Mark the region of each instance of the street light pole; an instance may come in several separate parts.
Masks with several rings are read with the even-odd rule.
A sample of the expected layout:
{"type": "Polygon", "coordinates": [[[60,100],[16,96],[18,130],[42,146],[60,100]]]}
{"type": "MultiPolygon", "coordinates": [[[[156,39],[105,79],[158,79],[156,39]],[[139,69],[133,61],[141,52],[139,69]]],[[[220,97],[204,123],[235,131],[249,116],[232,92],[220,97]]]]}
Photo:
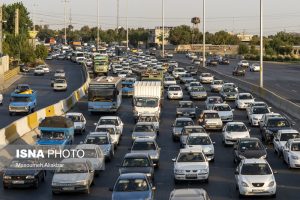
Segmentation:
{"type": "Polygon", "coordinates": [[[97,0],[97,45],[96,43],[97,52],[99,49],[99,36],[100,38],[99,29],[99,0],[97,0]]]}
{"type": "Polygon", "coordinates": [[[67,0],[64,0],[64,37],[65,35],[64,40],[66,46],[67,42],[67,31],[66,28],[67,30],[66,20],[67,22],[66,11],[66,6],[67,0]]]}
{"type": "Polygon", "coordinates": [[[126,41],[127,51],[129,47],[129,39],[128,24],[128,0],[126,0],[126,41]]]}
{"type": "Polygon", "coordinates": [[[260,86],[261,88],[265,87],[263,85],[263,4],[262,0],[260,0],[260,86]]]}
{"type": "Polygon", "coordinates": [[[165,39],[164,34],[164,0],[162,0],[162,57],[164,58],[165,54],[164,51],[165,53],[164,42],[165,39]]]}
{"type": "Polygon", "coordinates": [[[206,36],[205,31],[206,33],[205,26],[205,0],[203,0],[203,67],[205,67],[205,59],[206,61],[205,57],[206,59],[205,52],[205,48],[206,38],[205,34],[206,36]]]}

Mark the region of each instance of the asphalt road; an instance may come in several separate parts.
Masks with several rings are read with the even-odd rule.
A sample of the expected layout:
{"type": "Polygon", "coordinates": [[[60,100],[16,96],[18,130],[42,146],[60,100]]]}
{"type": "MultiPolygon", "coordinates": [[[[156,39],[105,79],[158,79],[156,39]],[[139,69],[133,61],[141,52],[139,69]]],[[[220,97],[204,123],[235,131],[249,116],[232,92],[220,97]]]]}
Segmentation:
{"type": "Polygon", "coordinates": [[[63,61],[53,60],[47,62],[50,68],[51,72],[43,76],[35,76],[31,73],[25,74],[17,81],[5,91],[3,104],[0,108],[0,129],[6,126],[12,122],[26,115],[24,114],[18,114],[14,116],[9,116],[8,108],[10,96],[10,93],[13,92],[17,84],[30,84],[31,88],[38,91],[37,96],[37,108],[34,110],[37,110],[53,104],[69,96],[71,93],[82,85],[84,81],[84,74],[81,66],[77,64],[73,63],[69,61],[63,61]],[[55,92],[50,85],[55,69],[64,69],[66,73],[66,78],[68,83],[68,87],[67,91],[63,92],[55,92]]]}
{"type": "MultiPolygon", "coordinates": [[[[234,174],[233,151],[232,147],[223,147],[221,140],[221,132],[210,132],[211,137],[215,143],[215,162],[210,164],[210,183],[200,183],[186,182],[175,186],[173,180],[173,162],[170,160],[175,157],[179,150],[179,144],[172,141],[171,125],[175,119],[175,108],[178,102],[175,100],[172,101],[165,99],[161,119],[160,130],[160,134],[157,140],[161,148],[160,167],[155,172],[155,184],[157,188],[156,195],[157,200],[167,200],[171,191],[175,188],[203,188],[207,190],[212,200],[229,200],[238,199],[238,193],[235,189],[234,174]]],[[[129,152],[128,148],[131,146],[131,134],[134,124],[131,102],[131,98],[123,98],[123,102],[118,114],[125,124],[124,130],[121,142],[116,151],[115,156],[111,162],[106,164],[106,170],[100,176],[95,178],[95,184],[91,189],[90,195],[82,194],[63,194],[52,196],[51,187],[52,174],[48,173],[46,182],[41,184],[40,188],[36,189],[15,189],[3,190],[0,182],[0,200],[17,200],[15,199],[29,200],[33,199],[40,200],[46,200],[50,199],[61,200],[80,200],[84,199],[91,200],[107,200],[111,199],[111,193],[107,188],[112,187],[118,176],[118,165],[120,164],[125,154],[129,152]]],[[[299,199],[300,191],[300,170],[289,170],[287,165],[275,155],[271,145],[268,149],[268,160],[273,170],[279,171],[275,176],[277,183],[277,200],[294,200],[299,199]]],[[[83,112],[87,120],[87,133],[94,129],[94,123],[103,115],[90,115],[87,110],[87,103],[84,98],[72,111],[83,112]]],[[[234,113],[234,121],[243,121],[248,126],[245,111],[237,110],[234,113]]],[[[260,134],[258,128],[251,127],[250,136],[260,138],[260,134]]],[[[199,113],[204,107],[204,101],[195,101],[196,105],[199,106],[199,113]]],[[[84,136],[79,135],[75,137],[77,143],[83,140],[84,136]]],[[[268,198],[256,198],[246,198],[249,199],[270,199],[268,198]]],[[[189,99],[185,93],[184,99],[189,99]]],[[[229,103],[232,107],[234,103],[229,103]]],[[[272,111],[277,112],[277,110],[272,111]]]]}
{"type": "MultiPolygon", "coordinates": [[[[298,64],[265,63],[264,64],[264,87],[273,92],[299,105],[300,105],[300,65],[298,64]]],[[[217,71],[227,75],[232,76],[232,72],[234,68],[237,64],[239,60],[230,60],[230,65],[220,65],[211,68],[217,71]]],[[[254,84],[259,85],[260,76],[260,72],[251,72],[248,70],[245,77],[237,77],[240,79],[250,82],[254,84]]],[[[178,54],[174,56],[176,60],[181,62],[190,64],[192,62],[186,58],[184,54],[178,54]]]]}

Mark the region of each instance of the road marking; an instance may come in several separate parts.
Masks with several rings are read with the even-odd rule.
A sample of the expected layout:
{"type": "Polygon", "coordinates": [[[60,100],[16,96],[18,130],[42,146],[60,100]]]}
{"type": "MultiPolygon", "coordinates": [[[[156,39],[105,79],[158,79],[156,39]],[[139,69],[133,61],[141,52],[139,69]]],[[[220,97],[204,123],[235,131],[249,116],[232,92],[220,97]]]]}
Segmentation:
{"type": "Polygon", "coordinates": [[[297,93],[297,91],[295,90],[290,90],[293,92],[297,93]]]}

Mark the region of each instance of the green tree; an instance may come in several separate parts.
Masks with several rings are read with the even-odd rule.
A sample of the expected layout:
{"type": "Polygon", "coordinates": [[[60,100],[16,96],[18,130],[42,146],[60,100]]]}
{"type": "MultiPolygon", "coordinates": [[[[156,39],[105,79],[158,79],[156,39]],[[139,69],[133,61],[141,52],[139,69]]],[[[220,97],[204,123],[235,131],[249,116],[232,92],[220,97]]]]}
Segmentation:
{"type": "Polygon", "coordinates": [[[182,25],[177,27],[176,27],[171,30],[170,29],[169,38],[169,42],[174,45],[185,44],[190,44],[192,35],[192,32],[190,27],[186,25],[182,25]]]}
{"type": "Polygon", "coordinates": [[[254,55],[258,55],[258,51],[255,46],[256,45],[251,45],[250,50],[250,54],[254,55]]]}
{"type": "Polygon", "coordinates": [[[42,59],[42,60],[46,59],[46,58],[48,54],[48,49],[43,45],[37,45],[35,51],[36,58],[42,59]]]}
{"type": "Polygon", "coordinates": [[[240,55],[244,55],[248,53],[249,53],[249,46],[247,44],[241,43],[240,43],[238,47],[238,52],[240,55]]]}

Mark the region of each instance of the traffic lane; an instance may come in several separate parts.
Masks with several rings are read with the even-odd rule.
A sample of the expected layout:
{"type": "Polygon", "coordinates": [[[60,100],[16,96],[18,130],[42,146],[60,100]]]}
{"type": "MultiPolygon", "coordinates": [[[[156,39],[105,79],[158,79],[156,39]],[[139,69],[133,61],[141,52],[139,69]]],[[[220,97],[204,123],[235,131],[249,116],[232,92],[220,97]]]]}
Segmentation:
{"type": "Polygon", "coordinates": [[[17,81],[5,91],[3,104],[0,108],[0,114],[1,118],[0,123],[0,128],[4,127],[16,120],[26,115],[24,114],[18,114],[14,116],[9,116],[8,107],[9,105],[10,93],[13,92],[17,84],[23,84],[25,83],[30,85],[33,90],[37,90],[37,106],[36,110],[46,107],[55,103],[69,96],[72,92],[80,87],[83,83],[85,78],[83,73],[82,66],[73,63],[68,61],[61,61],[54,60],[46,63],[49,65],[51,72],[42,76],[34,76],[33,73],[28,73],[23,75],[22,78],[17,81]],[[50,84],[55,70],[64,69],[66,73],[67,82],[68,84],[68,88],[66,92],[54,92],[50,84]]]}

